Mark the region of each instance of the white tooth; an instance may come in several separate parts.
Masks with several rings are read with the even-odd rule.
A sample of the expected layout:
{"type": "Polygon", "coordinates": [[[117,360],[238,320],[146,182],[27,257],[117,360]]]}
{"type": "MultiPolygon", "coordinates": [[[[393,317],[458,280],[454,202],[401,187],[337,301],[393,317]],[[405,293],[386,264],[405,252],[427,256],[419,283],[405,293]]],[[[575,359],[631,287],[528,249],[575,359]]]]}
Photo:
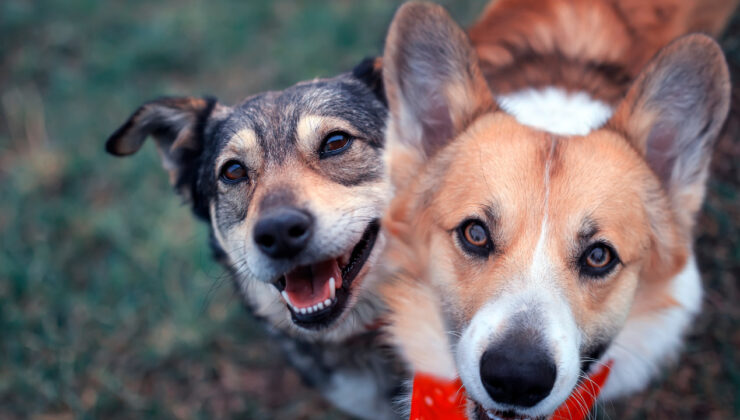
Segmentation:
{"type": "Polygon", "coordinates": [[[329,307],[332,303],[331,299],[326,299],[323,303],[325,307],[329,307]]]}
{"type": "Polygon", "coordinates": [[[281,293],[282,296],[287,303],[291,306],[293,306],[287,293],[283,290],[281,293]]]}
{"type": "Polygon", "coordinates": [[[321,302],[317,304],[317,306],[319,310],[323,310],[324,309],[324,305],[323,302],[321,302]]]}
{"type": "Polygon", "coordinates": [[[330,298],[333,299],[334,299],[336,291],[336,283],[334,277],[331,277],[330,280],[330,298]]]}
{"type": "Polygon", "coordinates": [[[307,313],[307,309],[305,308],[301,308],[300,311],[301,314],[305,314],[307,313]]]}

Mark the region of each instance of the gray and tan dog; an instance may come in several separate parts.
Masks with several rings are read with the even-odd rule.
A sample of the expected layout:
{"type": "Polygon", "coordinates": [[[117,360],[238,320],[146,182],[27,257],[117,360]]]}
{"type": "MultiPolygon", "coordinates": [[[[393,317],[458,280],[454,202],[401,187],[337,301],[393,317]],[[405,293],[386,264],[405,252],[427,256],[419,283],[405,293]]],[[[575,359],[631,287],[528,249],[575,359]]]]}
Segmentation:
{"type": "Polygon", "coordinates": [[[373,270],[385,240],[378,224],[389,200],[390,188],[382,157],[386,111],[379,60],[366,60],[351,72],[332,78],[300,83],[285,90],[254,95],[232,108],[209,98],[164,98],[144,104],[107,140],[106,151],[121,157],[137,152],[150,134],[154,139],[175,189],[190,203],[196,216],[210,224],[213,251],[217,259],[229,270],[248,307],[279,340],[289,360],[309,385],[317,388],[335,405],[353,415],[370,418],[394,418],[391,402],[398,391],[398,368],[389,351],[381,344],[375,327],[383,308],[374,291],[378,282],[373,270]]]}

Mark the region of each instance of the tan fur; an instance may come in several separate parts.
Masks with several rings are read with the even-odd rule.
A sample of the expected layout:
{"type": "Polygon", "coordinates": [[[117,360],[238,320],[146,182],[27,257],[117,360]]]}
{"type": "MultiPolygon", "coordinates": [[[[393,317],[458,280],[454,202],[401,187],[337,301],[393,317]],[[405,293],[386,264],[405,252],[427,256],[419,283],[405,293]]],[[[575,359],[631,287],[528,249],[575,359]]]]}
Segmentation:
{"type": "Polygon", "coordinates": [[[221,154],[217,158],[214,168],[214,176],[218,176],[218,170],[228,161],[232,159],[243,159],[245,164],[251,168],[262,168],[262,155],[259,147],[256,133],[251,129],[242,129],[236,133],[230,138],[221,154]]]}
{"type": "Polygon", "coordinates": [[[446,379],[453,379],[457,377],[457,372],[451,353],[449,338],[445,333],[447,329],[441,316],[442,311],[439,307],[439,301],[435,293],[422,283],[417,283],[411,278],[402,275],[393,281],[385,283],[381,287],[381,293],[389,298],[386,301],[389,311],[387,330],[396,347],[403,352],[403,357],[411,363],[413,371],[422,372],[446,379]],[[425,320],[419,323],[419,319],[425,320]]]}

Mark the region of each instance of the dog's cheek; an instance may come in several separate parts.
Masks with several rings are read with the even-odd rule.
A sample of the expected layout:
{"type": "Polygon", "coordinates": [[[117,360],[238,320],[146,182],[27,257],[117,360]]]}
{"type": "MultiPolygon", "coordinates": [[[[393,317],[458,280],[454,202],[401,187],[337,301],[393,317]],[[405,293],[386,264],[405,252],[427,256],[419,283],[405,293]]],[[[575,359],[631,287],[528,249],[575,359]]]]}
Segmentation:
{"type": "MultiPolygon", "coordinates": [[[[580,290],[577,294],[578,300],[571,299],[570,305],[577,323],[584,336],[584,345],[592,347],[601,342],[608,342],[618,334],[631,311],[635,309],[633,302],[638,285],[639,264],[635,264],[623,268],[616,276],[608,279],[602,279],[598,282],[584,283],[582,279],[575,279],[579,284],[580,290]]],[[[571,297],[575,294],[570,292],[571,297]]]]}
{"type": "Polygon", "coordinates": [[[250,198],[253,193],[253,188],[246,184],[222,185],[218,186],[218,192],[211,204],[211,216],[212,228],[217,239],[225,250],[230,254],[232,260],[243,258],[239,255],[233,255],[234,251],[241,250],[242,255],[249,242],[250,234],[250,215],[255,212],[250,207],[250,198]]]}

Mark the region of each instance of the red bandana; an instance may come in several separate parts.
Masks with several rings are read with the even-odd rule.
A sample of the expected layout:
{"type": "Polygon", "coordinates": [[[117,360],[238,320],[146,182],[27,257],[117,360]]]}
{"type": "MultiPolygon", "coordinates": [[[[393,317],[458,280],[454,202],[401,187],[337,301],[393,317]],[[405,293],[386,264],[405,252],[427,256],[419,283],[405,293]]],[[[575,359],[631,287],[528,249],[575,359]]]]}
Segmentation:
{"type": "MultiPolygon", "coordinates": [[[[415,375],[413,383],[410,420],[466,420],[464,391],[461,381],[457,379],[451,381],[438,378],[427,374],[420,373],[415,375]]],[[[590,376],[587,381],[582,381],[570,396],[555,412],[551,418],[553,420],[584,420],[588,415],[598,396],[601,389],[609,375],[612,363],[608,362],[590,376]]]]}

